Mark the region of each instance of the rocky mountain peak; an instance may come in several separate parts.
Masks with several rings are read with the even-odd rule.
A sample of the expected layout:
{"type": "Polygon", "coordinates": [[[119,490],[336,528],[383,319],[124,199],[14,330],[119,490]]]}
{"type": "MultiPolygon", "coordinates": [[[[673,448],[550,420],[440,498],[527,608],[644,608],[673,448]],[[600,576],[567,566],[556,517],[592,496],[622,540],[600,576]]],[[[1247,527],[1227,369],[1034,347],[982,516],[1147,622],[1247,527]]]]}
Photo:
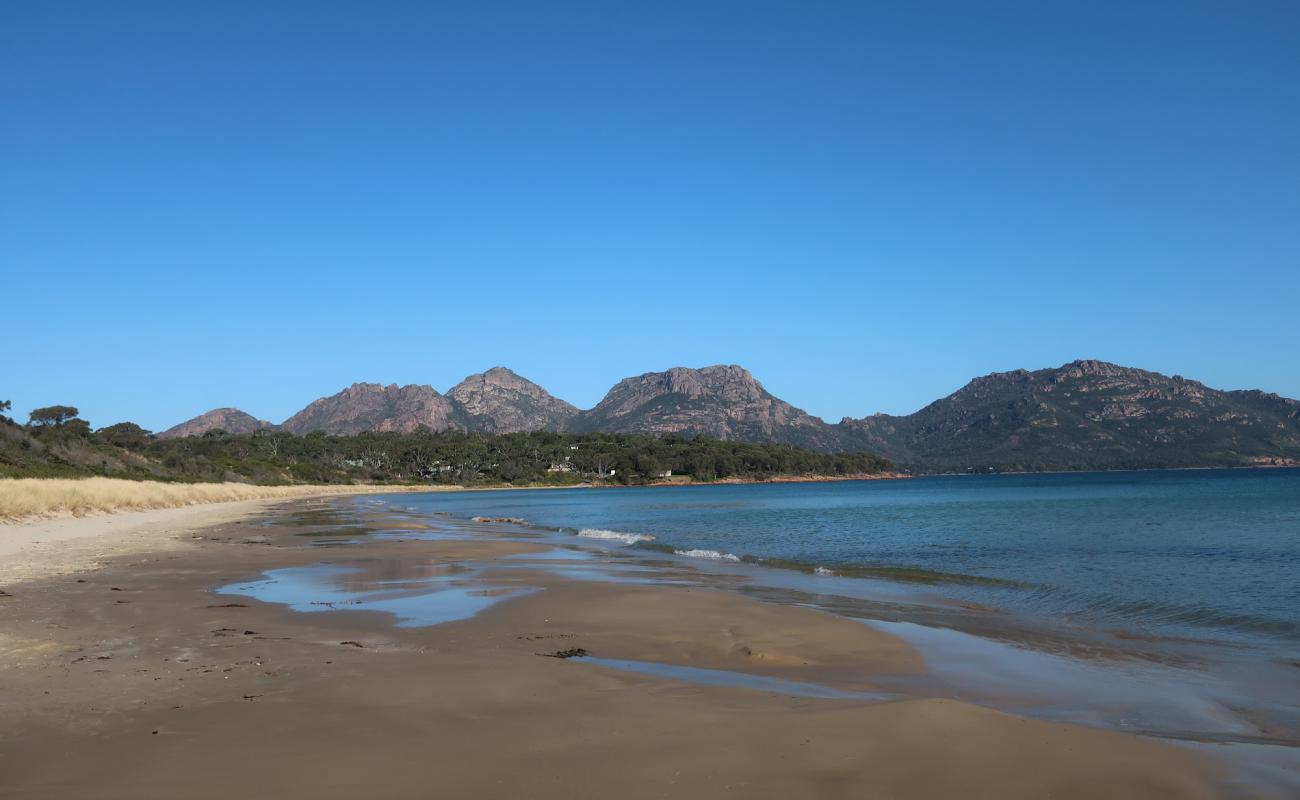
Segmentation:
{"type": "Polygon", "coordinates": [[[518,388],[524,386],[536,386],[538,385],[523,378],[509,368],[502,366],[495,366],[480,374],[485,382],[494,385],[510,388],[518,388]]]}
{"type": "Polygon", "coordinates": [[[1029,372],[997,373],[974,379],[960,390],[910,415],[846,420],[841,424],[859,435],[869,449],[898,461],[940,470],[1037,469],[1104,469],[1173,466],[1237,465],[1257,459],[1291,458],[1300,451],[1300,418],[1284,398],[1272,399],[1262,393],[1217,391],[1200,382],[1096,360],[1077,360],[1058,367],[1029,372]]]}
{"type": "Polygon", "coordinates": [[[1181,376],[1167,376],[1157,373],[1094,359],[1085,359],[1070,362],[1054,369],[1043,370],[1027,374],[1039,378],[1050,373],[1050,382],[1061,383],[1070,380],[1101,378],[1151,382],[1180,382],[1184,380],[1181,376]]]}
{"type": "Polygon", "coordinates": [[[367,431],[389,431],[410,432],[422,427],[437,430],[465,427],[459,411],[454,404],[430,386],[414,384],[400,387],[396,384],[355,383],[336,394],[316,400],[284,422],[283,427],[292,433],[301,434],[317,430],[338,434],[352,434],[367,431]]]}
{"type": "Polygon", "coordinates": [[[447,397],[459,405],[466,415],[471,429],[494,433],[562,429],[579,413],[576,407],[553,396],[540,386],[503,367],[495,367],[485,372],[468,376],[448,392],[447,397]]]}
{"type": "Polygon", "coordinates": [[[701,368],[674,367],[662,372],[652,372],[624,379],[611,391],[611,395],[620,390],[639,394],[647,392],[681,395],[693,401],[710,395],[728,399],[760,399],[767,393],[749,371],[736,365],[715,365],[701,368]]]}
{"type": "Polygon", "coordinates": [[[226,407],[214,409],[159,433],[159,438],[169,438],[199,436],[213,430],[220,430],[233,434],[248,434],[260,429],[270,429],[276,427],[270,422],[258,419],[237,408],[226,407]]]}
{"type": "Polygon", "coordinates": [[[681,367],[626,378],[615,385],[596,407],[581,414],[574,422],[576,429],[634,433],[708,435],[727,440],[781,441],[820,450],[844,449],[838,429],[773,396],[744,368],[734,365],[716,365],[697,369],[681,367]]]}

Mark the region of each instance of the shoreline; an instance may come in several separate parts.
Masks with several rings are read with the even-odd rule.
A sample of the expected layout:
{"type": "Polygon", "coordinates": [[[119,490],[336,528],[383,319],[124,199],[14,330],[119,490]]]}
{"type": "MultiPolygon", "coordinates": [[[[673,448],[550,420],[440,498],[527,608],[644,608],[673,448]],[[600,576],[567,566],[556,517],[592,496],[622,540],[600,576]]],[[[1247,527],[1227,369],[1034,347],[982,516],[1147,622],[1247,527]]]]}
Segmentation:
{"type": "MultiPolygon", "coordinates": [[[[761,479],[731,478],[712,481],[664,481],[641,484],[598,484],[594,483],[466,486],[454,484],[389,484],[287,485],[233,484],[239,487],[247,487],[254,496],[217,499],[189,499],[139,507],[112,500],[105,507],[77,508],[57,505],[40,510],[0,516],[0,555],[13,551],[13,546],[6,547],[6,541],[23,528],[61,521],[145,513],[164,510],[259,501],[285,502],[304,498],[377,494],[585,489],[646,488],[683,486],[746,485],[909,479],[914,476],[897,473],[870,473],[845,476],[802,475],[784,475],[761,479]],[[278,489],[297,490],[283,495],[260,496],[259,490],[273,491],[278,489]]],[[[179,484],[96,477],[80,478],[0,478],[0,490],[8,482],[63,484],[90,481],[114,483],[129,491],[141,486],[180,487],[224,487],[232,484],[179,484]]]]}
{"type": "Polygon", "coordinates": [[[890,480],[910,480],[913,476],[896,472],[884,472],[882,473],[863,473],[844,475],[780,475],[762,479],[730,478],[719,479],[712,481],[686,481],[682,482],[662,481],[643,485],[650,486],[690,486],[735,485],[840,482],[890,480]]]}
{"type": "Polygon", "coordinates": [[[581,648],[599,656],[830,686],[842,692],[877,692],[874,674],[913,674],[927,669],[904,640],[828,613],[756,600],[730,590],[725,583],[700,589],[616,576],[569,578],[549,568],[548,546],[525,539],[502,540],[489,525],[440,531],[437,522],[375,501],[299,500],[248,511],[240,520],[202,526],[176,518],[168,526],[185,548],[111,556],[77,582],[48,574],[11,586],[0,602],[0,647],[11,670],[0,706],[0,741],[14,769],[0,773],[0,785],[28,797],[64,797],[94,786],[101,795],[173,797],[182,785],[195,797],[223,797],[254,780],[262,791],[292,787],[322,796],[422,796],[433,780],[450,796],[585,795],[714,797],[730,786],[762,798],[794,795],[932,797],[975,793],[1003,797],[1075,797],[1218,796],[1221,771],[1178,747],[1121,733],[1023,719],[951,699],[805,699],[736,685],[711,685],[540,655],[581,648]],[[285,606],[212,591],[220,585],[253,586],[268,569],[297,569],[311,563],[370,565],[388,586],[435,585],[441,596],[504,597],[467,617],[423,627],[394,627],[391,615],[373,611],[301,613],[285,606]],[[364,529],[392,532],[348,546],[316,546],[364,529]],[[72,746],[80,755],[71,767],[57,755],[72,746]],[[233,773],[221,766],[233,757],[241,767],[233,773]]]}
{"type": "MultiPolygon", "coordinates": [[[[1021,671],[1022,688],[1034,685],[1042,698],[1071,694],[1075,721],[1088,717],[1093,703],[1137,706],[1102,727],[1143,729],[1157,738],[1251,742],[1300,748],[1300,719],[1282,686],[1295,685],[1294,657],[1280,640],[1234,640],[1205,632],[1151,631],[1103,619],[1058,620],[1051,615],[1026,613],[1007,595],[982,593],[983,589],[1033,592],[1036,585],[1024,581],[911,567],[867,566],[766,556],[736,555],[714,543],[670,542],[620,530],[585,530],[576,525],[539,524],[516,516],[467,516],[464,503],[439,512],[437,503],[410,511],[440,515],[466,525],[487,523],[566,550],[603,550],[614,557],[659,566],[675,561],[689,572],[703,573],[766,601],[817,608],[870,624],[880,624],[930,647],[939,660],[959,664],[972,659],[994,675],[949,669],[948,681],[958,696],[983,697],[995,707],[1005,707],[989,676],[1021,671]],[[1092,699],[1079,693],[1091,684],[1092,699]],[[951,631],[937,637],[925,631],[951,631]],[[1255,684],[1276,688],[1255,690],[1255,684]]],[[[1300,792],[1300,761],[1295,762],[1295,789],[1300,792]]],[[[1052,719],[1064,706],[1045,716],[1052,719]]]]}
{"type": "Polygon", "coordinates": [[[1148,472],[1222,471],[1300,469],[1300,462],[1289,464],[1256,464],[1201,466],[1131,468],[1099,469],[1016,471],[1008,470],[1000,471],[932,472],[908,473],[912,477],[963,477],[1009,475],[1055,475],[1148,472]]]}
{"type": "MultiPolygon", "coordinates": [[[[766,478],[727,478],[710,481],[681,481],[663,480],[640,484],[583,483],[569,484],[538,483],[519,486],[507,484],[470,486],[455,484],[363,484],[313,485],[299,484],[281,485],[237,484],[252,489],[286,489],[303,491],[278,499],[287,500],[316,496],[442,492],[478,492],[542,490],[648,488],[736,485],[795,484],[918,479],[930,477],[973,477],[1110,474],[1121,473],[1268,470],[1300,469],[1300,465],[1278,464],[1259,464],[1235,466],[1176,467],[1098,470],[966,472],[890,472],[843,475],[778,475],[766,478]]],[[[65,508],[6,516],[0,514],[0,532],[46,520],[110,515],[142,511],[236,502],[244,500],[195,500],[150,508],[105,508],[76,512],[65,508]]],[[[0,478],[0,488],[4,482],[32,481],[53,482],[110,481],[125,484],[153,484],[159,482],[93,477],[71,479],[57,478],[0,478]]],[[[162,483],[161,486],[223,486],[228,484],[184,484],[162,483]]]]}

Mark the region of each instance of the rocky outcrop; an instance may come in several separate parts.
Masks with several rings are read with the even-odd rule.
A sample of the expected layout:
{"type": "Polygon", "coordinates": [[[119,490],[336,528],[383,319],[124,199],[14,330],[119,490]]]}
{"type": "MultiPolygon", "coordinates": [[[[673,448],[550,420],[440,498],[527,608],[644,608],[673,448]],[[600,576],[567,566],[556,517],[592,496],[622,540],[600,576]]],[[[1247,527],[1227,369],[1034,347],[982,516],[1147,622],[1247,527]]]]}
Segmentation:
{"type": "Polygon", "coordinates": [[[843,436],[836,428],[773,396],[746,369],[733,365],[719,365],[696,369],[678,367],[662,372],[648,373],[619,381],[596,407],[579,415],[573,422],[574,430],[661,434],[707,435],[724,440],[741,440],[786,443],[826,451],[844,448],[843,436]]]}
{"type": "Polygon", "coordinates": [[[260,429],[272,429],[276,427],[270,422],[258,419],[240,409],[232,408],[219,408],[207,412],[157,434],[161,438],[170,438],[200,436],[210,431],[220,430],[232,434],[248,434],[260,429]]]}
{"type": "Polygon", "coordinates": [[[471,430],[492,433],[526,432],[540,430],[564,430],[580,412],[576,407],[553,396],[540,386],[503,367],[495,367],[485,372],[469,376],[447,393],[447,397],[458,405],[467,417],[467,423],[471,430]]]}
{"type": "Polygon", "coordinates": [[[298,435],[320,430],[332,434],[352,434],[370,431],[394,431],[408,433],[423,427],[436,431],[467,428],[463,412],[450,400],[428,385],[409,385],[400,387],[395,384],[355,383],[337,394],[316,400],[284,422],[282,428],[298,435]]]}

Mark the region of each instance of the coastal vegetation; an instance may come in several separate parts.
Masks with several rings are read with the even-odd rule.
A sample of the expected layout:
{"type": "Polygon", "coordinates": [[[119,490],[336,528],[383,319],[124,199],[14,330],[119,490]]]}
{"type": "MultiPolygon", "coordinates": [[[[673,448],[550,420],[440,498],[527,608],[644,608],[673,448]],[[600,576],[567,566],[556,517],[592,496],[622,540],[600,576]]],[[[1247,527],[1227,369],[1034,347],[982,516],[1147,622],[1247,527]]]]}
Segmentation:
{"type": "Polygon", "coordinates": [[[734,479],[758,480],[792,476],[851,476],[883,473],[892,469],[890,461],[868,453],[818,453],[785,444],[724,441],[704,436],[540,432],[495,434],[453,431],[371,432],[337,436],[316,431],[302,436],[281,430],[262,429],[238,435],[215,429],[195,437],[161,438],[127,421],[95,429],[70,405],[38,409],[26,425],[0,416],[0,477],[74,478],[92,476],[171,482],[233,482],[266,485],[366,483],[401,483],[458,485],[574,485],[584,483],[636,485],[684,478],[703,482],[734,479]]]}

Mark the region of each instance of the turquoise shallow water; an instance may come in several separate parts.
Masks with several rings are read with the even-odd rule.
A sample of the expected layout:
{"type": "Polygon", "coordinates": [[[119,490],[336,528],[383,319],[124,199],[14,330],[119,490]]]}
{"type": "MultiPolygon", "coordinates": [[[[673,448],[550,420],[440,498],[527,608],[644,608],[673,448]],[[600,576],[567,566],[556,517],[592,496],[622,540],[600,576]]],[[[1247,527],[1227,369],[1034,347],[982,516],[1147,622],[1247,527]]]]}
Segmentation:
{"type": "Polygon", "coordinates": [[[961,600],[985,603],[1043,619],[1161,635],[1219,639],[1293,653],[1300,641],[1300,469],[930,477],[899,481],[446,493],[401,497],[400,503],[418,511],[523,518],[536,525],[575,533],[587,529],[655,537],[629,545],[631,549],[672,549],[701,557],[728,556],[780,566],[926,583],[933,591],[961,600]]]}

